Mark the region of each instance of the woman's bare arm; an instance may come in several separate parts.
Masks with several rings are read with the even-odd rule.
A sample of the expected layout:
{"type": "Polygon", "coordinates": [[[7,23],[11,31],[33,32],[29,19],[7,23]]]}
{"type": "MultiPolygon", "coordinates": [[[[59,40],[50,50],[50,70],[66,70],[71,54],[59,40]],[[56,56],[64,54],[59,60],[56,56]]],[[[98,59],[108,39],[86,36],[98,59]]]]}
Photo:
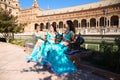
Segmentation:
{"type": "Polygon", "coordinates": [[[72,41],[69,42],[71,43],[75,43],[76,41],[75,36],[77,36],[73,33],[72,35],[71,33],[71,37],[72,41]]]}

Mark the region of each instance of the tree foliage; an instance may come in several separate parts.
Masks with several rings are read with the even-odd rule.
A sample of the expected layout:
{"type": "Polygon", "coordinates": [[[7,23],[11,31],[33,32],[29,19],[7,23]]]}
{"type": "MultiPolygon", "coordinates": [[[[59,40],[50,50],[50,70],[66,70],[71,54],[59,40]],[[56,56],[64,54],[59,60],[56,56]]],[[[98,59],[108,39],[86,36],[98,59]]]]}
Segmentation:
{"type": "Polygon", "coordinates": [[[17,21],[18,17],[16,15],[16,17],[12,15],[9,11],[5,10],[0,7],[0,33],[4,34],[3,35],[3,37],[8,38],[12,35],[11,34],[14,36],[13,34],[15,33],[19,33],[24,31],[24,26],[27,24],[23,23],[25,24],[21,23],[18,23],[18,19],[17,21]]]}

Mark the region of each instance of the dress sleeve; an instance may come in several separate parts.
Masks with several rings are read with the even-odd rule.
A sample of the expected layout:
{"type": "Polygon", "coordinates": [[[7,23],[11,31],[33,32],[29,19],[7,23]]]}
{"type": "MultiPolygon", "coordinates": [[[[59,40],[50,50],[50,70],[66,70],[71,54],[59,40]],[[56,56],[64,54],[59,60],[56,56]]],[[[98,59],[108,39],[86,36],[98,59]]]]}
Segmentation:
{"type": "Polygon", "coordinates": [[[72,31],[70,31],[70,35],[74,34],[74,32],[72,31]]]}

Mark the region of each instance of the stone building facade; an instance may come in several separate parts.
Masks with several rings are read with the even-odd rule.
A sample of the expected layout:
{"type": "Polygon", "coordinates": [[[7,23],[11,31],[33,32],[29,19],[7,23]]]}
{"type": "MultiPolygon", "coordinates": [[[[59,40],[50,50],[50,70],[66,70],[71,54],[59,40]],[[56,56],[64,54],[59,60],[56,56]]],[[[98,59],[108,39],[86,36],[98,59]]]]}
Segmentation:
{"type": "Polygon", "coordinates": [[[0,0],[0,5],[3,9],[7,10],[11,13],[16,16],[18,16],[18,15],[20,11],[20,5],[18,1],[19,0],[0,0]]]}
{"type": "MultiPolygon", "coordinates": [[[[19,8],[18,18],[19,22],[23,23],[27,23],[27,25],[24,30],[26,32],[33,32],[35,28],[34,27],[35,24],[40,24],[44,31],[48,29],[50,24],[51,24],[55,25],[60,32],[63,32],[65,23],[68,20],[72,20],[74,23],[75,28],[76,26],[76,31],[77,33],[80,32],[83,34],[97,34],[99,32],[113,33],[120,32],[120,0],[104,0],[97,2],[83,5],[71,7],[59,9],[51,10],[50,9],[46,10],[42,10],[38,5],[37,0],[34,0],[32,7],[27,9],[23,9],[19,8]]],[[[10,1],[15,1],[18,5],[18,1],[16,0],[12,0],[10,1]]]]}

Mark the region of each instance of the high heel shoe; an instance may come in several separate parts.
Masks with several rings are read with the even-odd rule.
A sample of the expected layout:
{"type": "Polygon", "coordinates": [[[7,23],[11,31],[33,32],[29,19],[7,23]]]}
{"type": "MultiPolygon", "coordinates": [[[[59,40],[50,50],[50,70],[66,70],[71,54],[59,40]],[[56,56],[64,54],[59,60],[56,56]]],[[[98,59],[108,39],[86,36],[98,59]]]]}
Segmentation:
{"type": "Polygon", "coordinates": [[[26,59],[27,63],[31,62],[31,58],[30,58],[27,56],[25,56],[25,61],[26,59]]]}

